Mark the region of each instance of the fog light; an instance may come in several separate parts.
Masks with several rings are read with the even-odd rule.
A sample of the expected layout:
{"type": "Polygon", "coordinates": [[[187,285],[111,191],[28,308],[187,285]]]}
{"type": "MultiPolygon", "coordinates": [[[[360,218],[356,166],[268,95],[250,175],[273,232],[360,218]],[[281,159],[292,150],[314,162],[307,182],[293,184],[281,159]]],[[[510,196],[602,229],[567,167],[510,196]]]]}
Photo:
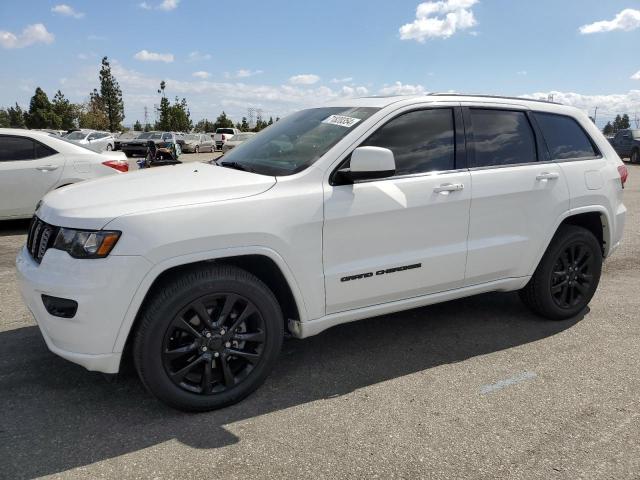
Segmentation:
{"type": "Polygon", "coordinates": [[[78,303],[73,300],[55,297],[42,294],[41,296],[44,305],[48,313],[54,316],[64,318],[73,318],[78,310],[78,303]]]}

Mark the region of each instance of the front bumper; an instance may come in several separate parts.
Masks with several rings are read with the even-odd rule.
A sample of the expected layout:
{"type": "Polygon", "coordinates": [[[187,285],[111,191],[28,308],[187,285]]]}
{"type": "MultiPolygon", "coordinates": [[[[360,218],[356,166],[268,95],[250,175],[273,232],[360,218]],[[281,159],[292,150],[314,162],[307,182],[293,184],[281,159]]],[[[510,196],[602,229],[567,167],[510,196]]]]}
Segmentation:
{"type": "Polygon", "coordinates": [[[89,370],[111,373],[118,373],[122,352],[114,351],[114,347],[121,325],[133,296],[144,277],[153,265],[142,256],[111,256],[98,260],[74,259],[65,252],[53,249],[48,249],[39,266],[31,257],[24,246],[19,253],[16,262],[19,289],[26,304],[37,322],[49,349],[54,353],[89,370]],[[51,315],[46,309],[42,301],[42,294],[78,301],[78,310],[73,318],[63,318],[51,315]]]}

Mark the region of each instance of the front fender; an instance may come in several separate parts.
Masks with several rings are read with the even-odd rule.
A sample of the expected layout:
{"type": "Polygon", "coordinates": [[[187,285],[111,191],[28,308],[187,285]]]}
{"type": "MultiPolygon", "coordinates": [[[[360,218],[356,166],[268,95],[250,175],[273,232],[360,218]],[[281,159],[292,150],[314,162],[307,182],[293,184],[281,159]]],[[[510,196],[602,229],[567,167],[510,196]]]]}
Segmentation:
{"type": "Polygon", "coordinates": [[[133,296],[119,329],[118,335],[113,347],[113,352],[119,353],[123,351],[126,342],[141,305],[154,281],[164,272],[172,268],[208,260],[215,260],[246,255],[259,255],[268,257],[279,267],[290,287],[297,305],[301,321],[306,321],[308,317],[306,306],[301,291],[292,271],[281,255],[271,248],[260,246],[245,246],[234,248],[226,248],[200,252],[168,258],[155,264],[144,277],[133,296]]]}

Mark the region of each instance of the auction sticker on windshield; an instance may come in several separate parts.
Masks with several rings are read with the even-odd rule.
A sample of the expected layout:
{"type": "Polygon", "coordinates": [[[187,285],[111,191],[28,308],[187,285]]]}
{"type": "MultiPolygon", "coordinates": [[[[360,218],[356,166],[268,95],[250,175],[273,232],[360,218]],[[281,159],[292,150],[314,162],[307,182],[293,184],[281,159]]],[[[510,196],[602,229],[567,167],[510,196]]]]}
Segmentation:
{"type": "Polygon", "coordinates": [[[356,124],[360,121],[360,119],[347,116],[339,115],[331,115],[326,119],[322,121],[322,123],[340,126],[347,128],[350,128],[356,124]]]}

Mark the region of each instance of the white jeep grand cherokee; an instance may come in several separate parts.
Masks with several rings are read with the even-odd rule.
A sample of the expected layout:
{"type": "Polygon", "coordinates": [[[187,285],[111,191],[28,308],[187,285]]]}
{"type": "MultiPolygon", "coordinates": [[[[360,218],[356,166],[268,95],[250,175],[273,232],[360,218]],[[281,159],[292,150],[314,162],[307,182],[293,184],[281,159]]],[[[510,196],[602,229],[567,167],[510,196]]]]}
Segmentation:
{"type": "Polygon", "coordinates": [[[116,374],[124,351],[130,346],[140,378],[150,392],[173,407],[200,412],[237,402],[259,386],[275,364],[285,331],[303,339],[338,324],[490,291],[520,291],[525,304],[545,318],[561,321],[583,311],[597,288],[603,259],[613,253],[622,238],[625,216],[622,194],[627,172],[616,152],[583,112],[556,104],[496,97],[429,95],[418,97],[362,98],[298,112],[280,121],[226,155],[218,164],[181,164],[85,183],[48,194],[37,210],[25,245],[17,259],[21,291],[52,352],[92,370],[116,374]]]}

